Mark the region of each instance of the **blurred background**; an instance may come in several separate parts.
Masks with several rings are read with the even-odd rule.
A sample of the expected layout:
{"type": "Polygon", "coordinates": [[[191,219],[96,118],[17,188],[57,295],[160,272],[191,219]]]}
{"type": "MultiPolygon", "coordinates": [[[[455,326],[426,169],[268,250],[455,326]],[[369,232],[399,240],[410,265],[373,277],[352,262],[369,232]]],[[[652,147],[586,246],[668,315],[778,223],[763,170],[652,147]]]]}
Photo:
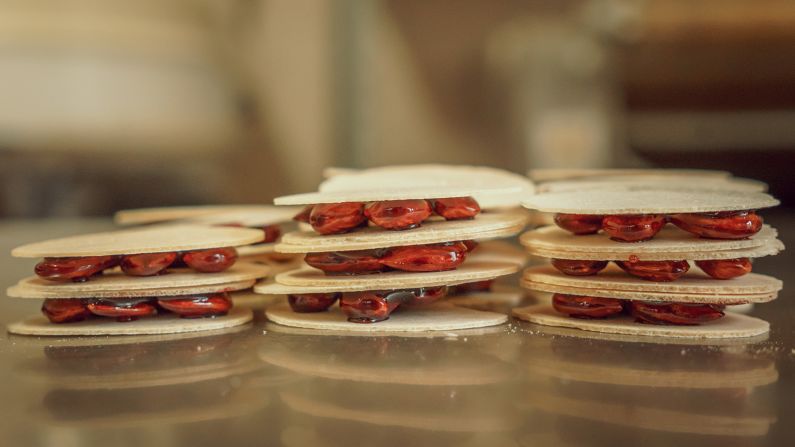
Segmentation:
{"type": "Polygon", "coordinates": [[[790,170],[795,160],[795,2],[788,0],[596,0],[585,1],[439,0],[0,0],[0,217],[106,215],[120,208],[178,204],[266,202],[278,195],[315,189],[325,165],[364,167],[398,163],[442,162],[491,165],[522,173],[532,167],[679,167],[724,169],[770,182],[772,193],[795,205],[795,188],[790,170]]]}

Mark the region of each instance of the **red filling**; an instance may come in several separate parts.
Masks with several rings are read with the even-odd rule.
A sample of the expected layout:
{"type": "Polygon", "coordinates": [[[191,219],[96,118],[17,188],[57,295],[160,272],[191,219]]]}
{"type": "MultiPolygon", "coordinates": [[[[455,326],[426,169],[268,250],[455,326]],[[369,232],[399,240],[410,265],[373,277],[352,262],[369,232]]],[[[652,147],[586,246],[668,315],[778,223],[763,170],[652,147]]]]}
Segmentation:
{"type": "Polygon", "coordinates": [[[364,204],[359,202],[346,202],[342,203],[320,204],[314,206],[310,214],[309,222],[315,231],[321,234],[338,234],[348,232],[366,223],[366,218],[364,214],[364,204]]]}
{"type": "Polygon", "coordinates": [[[413,294],[408,291],[368,291],[366,292],[352,292],[343,294],[340,303],[340,309],[348,316],[348,321],[356,323],[373,323],[386,320],[395,309],[403,303],[413,300],[413,294]]]}
{"type": "Polygon", "coordinates": [[[322,293],[294,294],[288,295],[289,304],[294,312],[303,313],[310,313],[326,311],[330,307],[343,295],[338,292],[335,293],[322,293]]]}
{"type": "Polygon", "coordinates": [[[618,299],[571,295],[561,294],[557,293],[553,295],[553,305],[554,309],[560,312],[576,318],[604,318],[621,313],[624,309],[622,300],[618,299]]]}
{"type": "Polygon", "coordinates": [[[87,303],[88,310],[92,313],[99,316],[113,318],[120,322],[127,322],[136,320],[141,317],[153,316],[157,314],[157,309],[154,303],[148,300],[138,300],[133,299],[129,300],[98,300],[87,303]]]}
{"type": "Polygon", "coordinates": [[[616,261],[616,264],[625,271],[630,274],[645,280],[659,282],[669,282],[677,279],[686,273],[689,269],[689,263],[684,260],[679,261],[642,261],[628,262],[616,261]]]}
{"type": "Polygon", "coordinates": [[[305,261],[308,265],[321,270],[330,275],[339,274],[345,274],[349,275],[375,273],[387,270],[386,266],[382,265],[380,258],[383,250],[362,250],[358,251],[308,253],[305,257],[305,261]]]}
{"type": "Polygon", "coordinates": [[[736,259],[714,260],[695,261],[697,266],[710,276],[716,279],[730,279],[744,275],[752,271],[752,264],[750,258],[738,258],[736,259]]]}
{"type": "Polygon", "coordinates": [[[157,300],[157,304],[164,309],[177,314],[184,318],[191,318],[210,317],[226,315],[233,306],[232,301],[226,293],[217,293],[203,296],[193,296],[182,298],[162,298],[157,300]]]}
{"type": "Polygon", "coordinates": [[[728,211],[730,212],[698,213],[678,214],[671,216],[671,222],[681,229],[704,238],[725,239],[742,239],[750,237],[761,230],[763,222],[762,218],[753,211],[728,211]]]}
{"type": "Polygon", "coordinates": [[[648,240],[655,236],[662,228],[666,222],[666,217],[663,215],[609,215],[604,217],[602,224],[602,229],[614,240],[621,242],[638,242],[648,240]]]}
{"type": "Polygon", "coordinates": [[[561,213],[555,214],[554,221],[558,227],[578,235],[584,235],[597,233],[602,227],[603,216],[599,215],[565,214],[561,213]]]}
{"type": "Polygon", "coordinates": [[[389,230],[403,230],[416,228],[433,213],[431,206],[427,200],[419,199],[413,199],[411,200],[400,200],[375,202],[371,203],[365,208],[364,213],[367,218],[376,225],[389,230]]]}
{"type": "Polygon", "coordinates": [[[269,225],[260,227],[263,231],[265,235],[264,239],[261,243],[271,243],[277,241],[281,235],[281,229],[278,224],[269,225]]]}
{"type": "Polygon", "coordinates": [[[310,218],[314,205],[307,205],[297,214],[292,218],[294,221],[306,223],[310,223],[310,218]]]}
{"type": "Polygon", "coordinates": [[[418,306],[430,304],[439,301],[447,295],[448,289],[446,286],[440,286],[438,287],[426,287],[412,290],[413,298],[403,304],[403,305],[414,306],[418,306]]]}
{"type": "Polygon", "coordinates": [[[216,248],[214,249],[200,250],[188,252],[182,255],[182,261],[189,267],[199,272],[206,273],[212,273],[224,271],[232,266],[236,262],[237,256],[237,251],[233,248],[216,248]]]}
{"type": "Polygon", "coordinates": [[[131,255],[123,256],[120,263],[120,267],[125,274],[133,276],[150,276],[162,273],[176,260],[178,254],[174,252],[168,253],[154,253],[131,255]]]}
{"type": "Polygon", "coordinates": [[[576,276],[586,276],[595,275],[606,267],[609,261],[579,260],[552,259],[551,264],[558,270],[567,275],[576,276]]]}
{"type": "Polygon", "coordinates": [[[725,306],[712,304],[656,303],[651,303],[639,301],[631,301],[630,314],[638,321],[644,323],[668,325],[696,325],[718,319],[724,316],[724,311],[725,306]]]}
{"type": "Polygon", "coordinates": [[[414,272],[431,272],[455,269],[464,262],[468,251],[466,241],[444,243],[414,246],[396,247],[385,249],[364,250],[343,252],[331,252],[309,253],[305,256],[305,261],[311,266],[319,269],[330,275],[346,275],[365,274],[381,272],[393,269],[414,272]]]}
{"type": "Polygon", "coordinates": [[[52,281],[64,281],[82,282],[88,280],[92,275],[100,274],[103,270],[116,266],[119,261],[119,257],[115,256],[91,256],[89,257],[72,257],[56,258],[50,257],[46,258],[35,266],[35,273],[41,278],[52,281]]]}
{"type": "Polygon", "coordinates": [[[433,200],[433,208],[436,213],[447,220],[470,219],[474,218],[481,210],[476,200],[471,197],[458,197],[456,198],[446,198],[433,200]]]}
{"type": "Polygon", "coordinates": [[[90,317],[91,313],[82,299],[46,299],[43,304],[41,310],[44,315],[53,323],[64,323],[81,321],[90,317]]]}

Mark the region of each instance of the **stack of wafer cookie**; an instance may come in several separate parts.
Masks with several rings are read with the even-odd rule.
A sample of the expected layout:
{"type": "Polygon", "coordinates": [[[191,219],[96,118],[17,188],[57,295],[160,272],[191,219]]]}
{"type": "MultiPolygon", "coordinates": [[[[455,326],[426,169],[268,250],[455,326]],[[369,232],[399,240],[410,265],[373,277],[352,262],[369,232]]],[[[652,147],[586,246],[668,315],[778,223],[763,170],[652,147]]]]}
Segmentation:
{"type": "Polygon", "coordinates": [[[175,225],[83,235],[50,240],[21,246],[12,251],[13,257],[44,258],[35,267],[35,275],[21,280],[6,292],[11,297],[44,300],[42,315],[9,325],[8,330],[13,333],[35,335],[124,335],[173,333],[218,329],[247,323],[253,316],[249,309],[235,308],[228,293],[248,289],[269,272],[267,266],[238,261],[235,248],[262,241],[262,230],[226,227],[211,227],[191,225],[175,225]]]}
{"type": "Polygon", "coordinates": [[[522,285],[530,290],[553,293],[553,305],[539,305],[513,310],[517,317],[541,324],[570,327],[593,331],[678,337],[715,338],[754,336],[769,331],[769,325],[760,319],[723,312],[726,306],[767,302],[775,299],[783,284],[775,278],[751,272],[752,259],[777,253],[784,248],[772,227],[764,225],[756,210],[778,205],[778,201],[767,194],[642,189],[638,190],[598,190],[542,194],[525,199],[525,207],[545,213],[555,213],[556,227],[546,227],[525,233],[520,240],[530,253],[551,260],[551,264],[528,268],[523,274],[522,285]]]}
{"type": "Polygon", "coordinates": [[[420,331],[460,329],[496,325],[506,321],[506,315],[460,307],[441,301],[451,287],[474,283],[483,288],[494,278],[514,273],[520,266],[515,260],[497,261],[491,259],[477,260],[478,251],[486,252],[475,241],[514,236],[525,227],[526,211],[516,208],[481,212],[480,197],[514,193],[515,204],[522,188],[512,185],[466,187],[452,184],[424,184],[400,187],[379,187],[374,179],[366,180],[356,174],[344,182],[356,187],[276,198],[276,205],[303,205],[307,208],[295,218],[311,226],[311,230],[286,234],[275,248],[276,252],[304,254],[305,264],[302,268],[276,275],[274,282],[256,285],[256,293],[288,295],[289,303],[269,307],[265,312],[270,320],[283,325],[317,329],[337,329],[351,331],[420,331]]]}

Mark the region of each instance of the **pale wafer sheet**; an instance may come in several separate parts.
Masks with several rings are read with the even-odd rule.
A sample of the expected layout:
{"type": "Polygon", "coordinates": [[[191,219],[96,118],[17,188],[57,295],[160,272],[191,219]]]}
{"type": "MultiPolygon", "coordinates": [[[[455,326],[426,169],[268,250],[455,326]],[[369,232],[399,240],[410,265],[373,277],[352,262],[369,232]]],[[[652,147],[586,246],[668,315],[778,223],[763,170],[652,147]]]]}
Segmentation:
{"type": "Polygon", "coordinates": [[[590,288],[566,286],[529,281],[521,278],[520,285],[529,290],[537,292],[560,293],[570,295],[589,296],[655,302],[667,302],[717,304],[736,305],[750,303],[762,303],[771,301],[777,298],[777,292],[737,294],[730,295],[719,292],[707,293],[688,293],[654,292],[631,290],[616,290],[601,288],[590,288]]]}
{"type": "Polygon", "coordinates": [[[237,213],[258,212],[272,207],[265,205],[242,205],[209,205],[187,206],[170,206],[122,210],[115,213],[114,218],[115,223],[122,225],[136,225],[196,218],[202,216],[208,216],[216,214],[237,213]]]}
{"type": "Polygon", "coordinates": [[[598,289],[614,291],[651,292],[658,293],[712,295],[729,295],[733,296],[777,293],[782,287],[782,281],[769,276],[753,273],[729,280],[720,280],[711,278],[697,267],[692,265],[688,272],[677,280],[669,282],[661,282],[647,281],[630,275],[615,265],[611,264],[596,275],[588,276],[576,276],[566,275],[550,265],[529,267],[524,271],[523,278],[529,282],[589,289],[598,289]]]}
{"type": "Polygon", "coordinates": [[[155,253],[205,249],[225,247],[234,247],[259,242],[265,237],[261,230],[230,227],[210,227],[198,225],[163,225],[143,228],[90,234],[48,240],[21,246],[11,251],[14,257],[71,257],[155,253]]]}
{"type": "Polygon", "coordinates": [[[234,210],[209,214],[183,219],[182,222],[191,224],[214,225],[224,225],[237,224],[246,227],[256,227],[291,222],[293,217],[301,211],[302,207],[273,206],[269,205],[251,206],[246,209],[234,210]]]}
{"type": "Polygon", "coordinates": [[[489,167],[453,165],[423,164],[419,165],[388,166],[355,171],[340,172],[319,185],[319,191],[353,191],[371,188],[400,188],[409,185],[413,187],[462,187],[466,188],[481,187],[490,189],[496,187],[517,187],[518,191],[505,194],[472,194],[483,209],[506,207],[515,207],[520,205],[520,199],[525,195],[535,194],[534,184],[526,177],[503,170],[489,167]]]}
{"type": "Polygon", "coordinates": [[[423,287],[430,287],[459,284],[490,279],[511,274],[519,270],[519,266],[514,263],[476,262],[466,262],[455,270],[436,272],[410,272],[394,271],[365,275],[327,276],[319,270],[308,268],[304,268],[282,273],[277,275],[273,284],[258,284],[255,288],[255,292],[269,294],[303,293],[283,290],[301,289],[309,293],[320,288],[326,292],[380,290],[392,290],[423,287]]]}
{"type": "Polygon", "coordinates": [[[385,188],[363,188],[351,191],[341,191],[313,192],[279,197],[274,200],[275,205],[309,205],[325,203],[368,202],[413,199],[430,199],[478,196],[493,194],[521,194],[521,188],[515,186],[487,187],[432,186],[425,187],[417,187],[385,188]]]}
{"type": "Polygon", "coordinates": [[[288,304],[285,302],[267,307],[265,313],[268,319],[275,323],[287,326],[321,330],[332,330],[352,332],[383,333],[398,332],[420,332],[465,329],[499,325],[507,322],[507,316],[503,314],[474,310],[456,306],[446,303],[440,303],[423,306],[400,308],[393,312],[388,320],[371,324],[350,323],[338,306],[332,306],[327,312],[307,313],[297,313],[292,311],[288,304]]]}
{"type": "Polygon", "coordinates": [[[629,316],[622,316],[606,319],[579,319],[569,317],[554,310],[550,304],[540,304],[514,309],[512,314],[519,319],[542,325],[578,329],[586,331],[639,336],[702,339],[721,338],[736,338],[753,337],[769,332],[769,323],[760,319],[739,314],[727,313],[724,317],[714,321],[695,326],[671,326],[637,323],[629,316]]]}
{"type": "Polygon", "coordinates": [[[571,259],[614,260],[628,260],[634,256],[639,260],[672,260],[683,259],[692,260],[715,259],[728,259],[740,257],[758,257],[775,254],[784,249],[783,243],[776,239],[776,230],[765,224],[760,232],[748,239],[736,240],[722,240],[698,238],[671,225],[666,225],[653,239],[637,244],[612,241],[599,234],[585,235],[574,235],[555,226],[546,227],[526,232],[520,236],[520,243],[533,255],[551,258],[571,259]]]}
{"type": "Polygon", "coordinates": [[[532,169],[528,171],[529,177],[537,182],[542,182],[566,179],[585,178],[615,177],[624,176],[662,176],[683,177],[687,176],[702,177],[729,178],[733,175],[727,171],[714,170],[692,169],[621,168],[613,169],[543,168],[541,169],[532,169]]]}
{"type": "Polygon", "coordinates": [[[23,282],[7,289],[6,293],[9,297],[35,299],[45,299],[86,298],[121,299],[139,297],[163,297],[221,293],[248,289],[254,286],[256,279],[218,284],[188,287],[165,288],[148,290],[138,290],[130,289],[90,292],[59,289],[53,288],[43,290],[25,287],[23,282]]]}
{"type": "Polygon", "coordinates": [[[769,195],[760,193],[743,193],[733,192],[729,193],[682,191],[614,191],[599,190],[543,194],[527,197],[523,202],[524,207],[544,212],[583,214],[613,214],[686,213],[752,210],[775,206],[779,204],[778,200],[769,195]]]}
{"type": "Polygon", "coordinates": [[[547,182],[538,186],[538,193],[556,193],[576,191],[603,190],[635,191],[642,190],[665,190],[731,192],[758,193],[766,192],[768,188],[767,184],[757,180],[733,177],[727,178],[684,176],[680,177],[654,175],[656,176],[617,176],[547,182]]]}
{"type": "Polygon", "coordinates": [[[267,276],[270,270],[269,266],[238,261],[230,268],[222,272],[214,273],[200,273],[187,269],[171,269],[168,274],[146,277],[136,277],[125,275],[118,269],[107,271],[101,276],[93,277],[87,282],[53,282],[33,276],[24,279],[7,291],[9,296],[23,298],[34,298],[61,297],[65,295],[77,296],[84,293],[92,297],[100,297],[151,296],[159,290],[168,290],[172,292],[185,289],[189,293],[199,287],[225,285],[238,282],[255,280],[267,276]]]}
{"type": "Polygon", "coordinates": [[[268,243],[264,244],[259,244],[249,245],[238,247],[236,249],[240,257],[249,256],[254,256],[271,253],[275,252],[275,247],[276,243],[268,243]]]}
{"type": "Polygon", "coordinates": [[[251,310],[242,308],[232,308],[226,316],[210,318],[185,319],[171,313],[144,318],[130,322],[121,323],[109,318],[101,318],[91,319],[79,322],[59,324],[50,323],[45,316],[35,316],[20,322],[10,324],[7,328],[10,333],[24,335],[49,336],[83,336],[106,335],[139,335],[180,333],[213,330],[237,326],[250,322],[253,317],[251,310]]]}
{"type": "Polygon", "coordinates": [[[528,215],[523,209],[514,211],[482,213],[472,220],[430,220],[423,222],[420,227],[407,231],[392,231],[373,226],[360,229],[350,233],[334,235],[322,235],[312,231],[301,231],[285,234],[275,248],[278,252],[293,253],[336,251],[344,251],[426,244],[462,240],[494,238],[514,236],[525,227],[528,215]]]}

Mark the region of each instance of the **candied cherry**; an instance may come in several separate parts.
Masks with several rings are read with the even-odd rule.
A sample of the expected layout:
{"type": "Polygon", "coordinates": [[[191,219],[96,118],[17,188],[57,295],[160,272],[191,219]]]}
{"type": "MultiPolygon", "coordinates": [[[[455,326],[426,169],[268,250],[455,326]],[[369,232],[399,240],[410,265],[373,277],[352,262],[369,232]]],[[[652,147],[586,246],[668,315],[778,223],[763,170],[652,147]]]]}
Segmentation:
{"type": "Polygon", "coordinates": [[[613,240],[621,242],[638,242],[648,240],[655,236],[662,228],[666,222],[666,215],[657,215],[649,214],[647,215],[609,215],[604,217],[602,221],[602,228],[613,240]]]}
{"type": "Polygon", "coordinates": [[[348,321],[356,323],[373,323],[386,320],[395,309],[402,304],[414,300],[414,295],[409,291],[368,291],[366,292],[356,292],[344,293],[340,301],[340,309],[348,316],[348,321]]]}
{"type": "Polygon", "coordinates": [[[130,255],[123,256],[120,263],[120,267],[125,274],[133,276],[150,276],[162,273],[175,261],[178,255],[174,252],[168,253],[153,253],[130,255]]]}
{"type": "Polygon", "coordinates": [[[433,199],[433,206],[434,212],[447,220],[471,219],[481,212],[480,206],[474,198],[470,197],[457,197],[455,198],[449,198],[433,199]]]}
{"type": "Polygon", "coordinates": [[[696,325],[718,319],[724,316],[724,312],[725,306],[712,304],[668,303],[655,303],[639,301],[631,301],[630,314],[638,321],[644,323],[667,325],[696,325]]]}
{"type": "Polygon", "coordinates": [[[729,211],[727,212],[703,213],[684,213],[671,216],[672,223],[683,230],[704,238],[721,239],[745,239],[759,232],[763,225],[763,219],[753,211],[729,211]]]}
{"type": "Polygon", "coordinates": [[[710,260],[695,261],[696,265],[713,278],[718,279],[730,279],[742,276],[752,271],[752,261],[748,258],[734,258],[736,259],[710,260]]]}
{"type": "Polygon", "coordinates": [[[448,290],[447,286],[441,286],[437,287],[425,287],[411,290],[414,298],[403,304],[409,306],[418,306],[430,304],[439,301],[447,295],[448,290]]]}
{"type": "Polygon", "coordinates": [[[80,299],[45,299],[41,309],[42,313],[47,317],[50,322],[55,323],[65,323],[81,321],[90,317],[91,313],[88,308],[85,301],[80,299]]]}
{"type": "Polygon", "coordinates": [[[623,300],[611,298],[607,298],[584,296],[561,294],[557,293],[553,295],[553,306],[555,310],[561,313],[568,314],[570,317],[592,319],[590,318],[606,318],[621,313],[624,308],[623,300]]]}
{"type": "Polygon", "coordinates": [[[305,262],[309,265],[322,271],[328,275],[347,275],[366,274],[380,272],[388,269],[381,262],[379,258],[380,250],[361,250],[359,251],[329,252],[309,253],[305,255],[305,262]]]}
{"type": "Polygon", "coordinates": [[[157,314],[157,309],[154,303],[148,300],[132,299],[127,300],[96,300],[87,304],[88,311],[98,316],[114,318],[120,322],[127,322],[136,320],[141,317],[153,316],[157,314]]]}
{"type": "Polygon", "coordinates": [[[288,301],[291,308],[294,312],[301,313],[310,313],[326,311],[330,307],[342,296],[342,293],[337,292],[335,293],[320,293],[292,294],[288,295],[288,301]]]}
{"type": "Polygon", "coordinates": [[[345,202],[341,203],[319,204],[313,207],[310,215],[309,222],[315,231],[321,234],[338,234],[347,232],[366,224],[366,218],[364,212],[364,204],[359,202],[345,202]]]}
{"type": "Polygon", "coordinates": [[[35,272],[37,276],[47,280],[64,282],[68,281],[79,282],[87,281],[91,276],[99,274],[104,270],[116,266],[120,259],[116,256],[91,256],[89,257],[49,257],[45,258],[35,266],[35,272]]]}
{"type": "Polygon", "coordinates": [[[616,261],[617,265],[629,274],[645,280],[657,282],[668,282],[676,280],[683,275],[689,270],[690,266],[688,262],[684,260],[678,261],[638,261],[630,262],[616,261]]]}
{"type": "Polygon", "coordinates": [[[462,241],[465,245],[467,249],[468,252],[471,252],[475,250],[480,244],[480,243],[474,240],[464,240],[466,241],[462,241]]]}
{"type": "Polygon", "coordinates": [[[212,273],[224,271],[232,266],[236,262],[237,256],[237,251],[233,248],[225,247],[227,248],[217,248],[204,250],[190,251],[183,254],[181,258],[184,263],[190,268],[203,273],[212,273]]]}
{"type": "Polygon", "coordinates": [[[451,295],[461,295],[469,293],[486,292],[490,291],[494,282],[493,278],[488,280],[485,280],[472,282],[451,286],[449,293],[451,295]]]}
{"type": "Polygon", "coordinates": [[[401,271],[420,272],[430,272],[450,270],[455,269],[464,262],[468,251],[466,245],[462,242],[445,243],[415,246],[393,247],[380,259],[384,265],[401,271]]]}
{"type": "Polygon", "coordinates": [[[557,226],[576,235],[582,235],[595,234],[601,229],[603,216],[601,215],[593,215],[573,214],[559,213],[554,216],[554,221],[557,226]]]}
{"type": "Polygon", "coordinates": [[[264,232],[265,238],[259,243],[271,243],[277,241],[282,234],[280,226],[277,224],[268,225],[259,227],[264,232]]]}
{"type": "Polygon", "coordinates": [[[157,300],[157,304],[162,308],[179,315],[182,318],[189,318],[212,317],[226,315],[233,306],[233,302],[229,297],[227,293],[216,293],[214,294],[174,298],[161,298],[157,300]]]}
{"type": "Polygon", "coordinates": [[[310,223],[310,219],[311,213],[315,205],[308,205],[303,208],[300,212],[291,219],[298,222],[306,223],[310,223]]]}
{"type": "Polygon", "coordinates": [[[551,264],[558,270],[567,275],[576,276],[588,276],[595,275],[606,267],[609,261],[582,260],[552,259],[551,264]]]}
{"type": "Polygon", "coordinates": [[[415,200],[405,200],[383,201],[370,203],[364,210],[365,216],[374,224],[389,230],[403,230],[415,228],[420,226],[421,222],[428,218],[432,212],[431,206],[427,200],[419,199],[415,200]]]}

